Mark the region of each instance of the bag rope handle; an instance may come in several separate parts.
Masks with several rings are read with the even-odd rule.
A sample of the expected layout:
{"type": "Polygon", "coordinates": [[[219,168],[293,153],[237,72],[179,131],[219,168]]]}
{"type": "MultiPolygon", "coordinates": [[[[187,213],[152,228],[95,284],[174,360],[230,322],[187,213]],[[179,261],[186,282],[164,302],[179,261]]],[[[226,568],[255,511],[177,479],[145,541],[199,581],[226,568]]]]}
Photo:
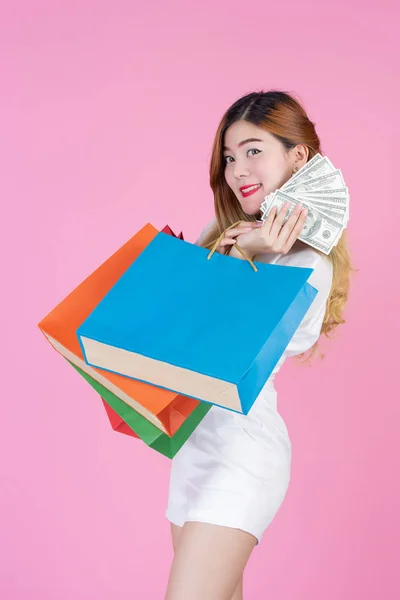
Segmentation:
{"type": "MultiPolygon", "coordinates": [[[[207,261],[212,257],[222,239],[224,238],[226,231],[233,228],[238,225],[242,221],[238,221],[227,228],[223,231],[219,237],[206,245],[205,244],[205,248],[212,246],[211,250],[207,257],[207,261]]],[[[249,258],[239,246],[235,242],[234,246],[244,258],[246,260],[247,260],[254,270],[255,272],[259,271],[253,261],[249,258]]]]}

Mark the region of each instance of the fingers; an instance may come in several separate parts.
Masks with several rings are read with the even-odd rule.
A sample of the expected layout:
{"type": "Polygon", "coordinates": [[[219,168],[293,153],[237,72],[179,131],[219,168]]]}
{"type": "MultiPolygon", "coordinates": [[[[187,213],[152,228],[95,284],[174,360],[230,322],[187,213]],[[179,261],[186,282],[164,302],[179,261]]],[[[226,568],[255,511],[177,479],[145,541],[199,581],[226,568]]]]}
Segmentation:
{"type": "Polygon", "coordinates": [[[257,228],[261,226],[255,222],[241,222],[240,224],[235,227],[231,229],[226,230],[225,235],[225,237],[230,237],[228,238],[236,237],[241,234],[250,232],[251,231],[255,228],[257,228]]]}
{"type": "MultiPolygon", "coordinates": [[[[235,244],[236,244],[236,236],[234,237],[224,237],[220,242],[217,247],[216,251],[219,253],[224,253],[226,248],[235,244]]],[[[244,233],[251,230],[252,229],[248,228],[245,230],[239,231],[239,233],[244,233]]]]}
{"type": "Polygon", "coordinates": [[[236,243],[236,238],[240,235],[251,232],[253,229],[261,227],[258,223],[254,222],[248,222],[242,221],[237,225],[233,228],[225,230],[225,237],[221,240],[216,250],[219,253],[224,253],[227,247],[232,246],[236,243]]]}
{"type": "Polygon", "coordinates": [[[225,232],[225,237],[230,238],[236,237],[241,234],[250,232],[254,228],[246,227],[237,227],[232,229],[225,232]]]}
{"type": "Polygon", "coordinates": [[[277,214],[273,223],[270,231],[270,235],[272,239],[276,239],[282,227],[285,217],[287,216],[289,204],[285,202],[277,214]]]}
{"type": "Polygon", "coordinates": [[[267,217],[262,225],[263,232],[268,236],[270,235],[272,226],[276,215],[277,210],[274,206],[270,211],[267,217]]]}
{"type": "Polygon", "coordinates": [[[219,253],[224,253],[229,246],[233,246],[236,242],[236,238],[240,235],[251,232],[254,228],[260,228],[260,223],[255,222],[251,221],[242,221],[234,227],[226,230],[224,236],[218,245],[215,251],[219,253]]]}
{"type": "MultiPolygon", "coordinates": [[[[215,249],[215,252],[222,254],[226,251],[226,247],[234,245],[236,243],[236,239],[227,238],[223,238],[215,249]]],[[[210,251],[213,248],[209,248],[210,251]]]]}
{"type": "Polygon", "coordinates": [[[303,228],[307,215],[307,209],[300,203],[296,204],[290,215],[285,222],[287,216],[290,208],[290,203],[286,201],[278,211],[275,206],[270,212],[264,224],[271,223],[269,234],[269,244],[274,251],[281,253],[287,253],[299,236],[303,228]]]}
{"type": "Polygon", "coordinates": [[[297,222],[299,217],[301,214],[303,207],[299,202],[292,211],[289,217],[286,222],[283,226],[277,236],[281,238],[284,242],[289,236],[297,222]]]}
{"type": "Polygon", "coordinates": [[[220,247],[225,247],[230,245],[234,245],[236,243],[236,239],[228,238],[223,238],[220,243],[219,246],[220,247]]]}
{"type": "MultiPolygon", "coordinates": [[[[287,224],[289,224],[290,218],[282,229],[281,233],[278,237],[280,243],[283,247],[285,252],[289,251],[297,239],[301,232],[304,226],[307,216],[308,212],[307,208],[300,207],[300,209],[296,211],[295,217],[291,223],[290,227],[285,230],[287,224]]],[[[294,212],[293,210],[291,217],[292,217],[294,212]]]]}

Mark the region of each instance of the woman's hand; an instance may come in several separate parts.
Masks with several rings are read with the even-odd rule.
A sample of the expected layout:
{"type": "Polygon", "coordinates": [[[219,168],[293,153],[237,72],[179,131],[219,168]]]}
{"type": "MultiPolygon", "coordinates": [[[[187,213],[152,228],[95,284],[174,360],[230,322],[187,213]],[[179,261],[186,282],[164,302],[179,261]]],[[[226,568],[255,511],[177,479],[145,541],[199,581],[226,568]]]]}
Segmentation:
{"type": "Polygon", "coordinates": [[[216,252],[223,254],[227,248],[235,244],[237,237],[253,231],[255,228],[259,229],[262,224],[255,222],[251,222],[241,221],[235,228],[229,229],[226,233],[224,238],[220,242],[216,249],[216,252]]]}
{"type": "MultiPolygon", "coordinates": [[[[283,222],[288,212],[289,203],[285,203],[277,214],[276,206],[272,209],[264,223],[260,225],[256,223],[257,227],[253,227],[250,231],[241,231],[235,236],[235,240],[228,241],[227,236],[221,243],[225,241],[225,245],[231,244],[230,256],[240,258],[244,258],[234,247],[235,243],[251,258],[259,254],[271,252],[279,254],[287,254],[297,239],[302,230],[306,220],[308,211],[301,206],[301,204],[297,204],[287,221],[283,226],[283,222]]],[[[229,235],[238,228],[230,230],[229,235]]]]}

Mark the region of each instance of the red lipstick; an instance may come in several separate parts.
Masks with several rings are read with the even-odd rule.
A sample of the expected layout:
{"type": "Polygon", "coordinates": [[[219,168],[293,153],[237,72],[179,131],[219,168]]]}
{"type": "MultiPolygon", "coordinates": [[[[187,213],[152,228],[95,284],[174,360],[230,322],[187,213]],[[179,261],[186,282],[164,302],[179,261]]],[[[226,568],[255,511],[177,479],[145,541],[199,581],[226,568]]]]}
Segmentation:
{"type": "Polygon", "coordinates": [[[252,184],[250,185],[242,186],[240,189],[241,192],[244,197],[250,196],[251,195],[259,190],[261,186],[261,184],[252,184]],[[259,186],[246,193],[245,190],[249,188],[253,188],[254,186],[255,185],[259,186]]]}

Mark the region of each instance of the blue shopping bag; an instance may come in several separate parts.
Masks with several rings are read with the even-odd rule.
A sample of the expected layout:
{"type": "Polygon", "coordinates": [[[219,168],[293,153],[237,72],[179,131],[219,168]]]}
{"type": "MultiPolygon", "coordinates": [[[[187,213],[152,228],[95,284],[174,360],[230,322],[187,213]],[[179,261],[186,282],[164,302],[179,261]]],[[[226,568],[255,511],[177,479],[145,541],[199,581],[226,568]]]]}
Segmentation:
{"type": "Polygon", "coordinates": [[[309,308],[318,291],[307,282],[314,269],[256,263],[258,271],[254,271],[247,261],[216,253],[207,261],[209,250],[160,232],[144,250],[77,330],[77,335],[87,364],[114,372],[242,413],[247,414],[309,308]]]}

